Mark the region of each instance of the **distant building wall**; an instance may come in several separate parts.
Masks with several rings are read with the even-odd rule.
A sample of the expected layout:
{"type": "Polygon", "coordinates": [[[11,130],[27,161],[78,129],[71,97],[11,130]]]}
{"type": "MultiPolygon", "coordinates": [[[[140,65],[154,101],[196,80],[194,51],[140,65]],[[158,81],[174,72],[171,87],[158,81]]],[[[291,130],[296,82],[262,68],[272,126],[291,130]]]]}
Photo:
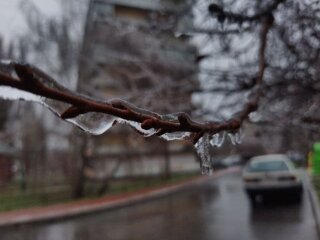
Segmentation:
{"type": "Polygon", "coordinates": [[[7,156],[4,156],[0,154],[0,184],[3,184],[10,181],[12,179],[13,175],[13,159],[7,156]]]}
{"type": "Polygon", "coordinates": [[[0,144],[0,184],[4,184],[9,182],[13,179],[14,175],[14,166],[15,154],[14,149],[13,149],[5,144],[1,143],[0,144]]]}
{"type": "MultiPolygon", "coordinates": [[[[181,111],[188,112],[192,111],[191,94],[192,90],[198,86],[197,76],[196,49],[183,39],[175,37],[174,29],[170,29],[174,24],[176,14],[185,6],[186,1],[160,0],[92,0],[90,6],[88,16],[82,56],[79,86],[80,91],[93,93],[102,98],[121,98],[129,101],[137,106],[162,113],[181,111]]],[[[147,174],[160,174],[163,170],[166,151],[161,140],[154,138],[146,140],[124,126],[119,126],[102,136],[95,139],[95,153],[100,154],[105,164],[95,161],[96,168],[106,172],[112,168],[112,161],[122,161],[121,165],[116,172],[116,176],[147,174]],[[138,153],[138,161],[126,157],[134,152],[138,153]],[[154,149],[154,154],[149,154],[146,158],[146,150],[154,149]]],[[[185,157],[173,157],[169,146],[170,171],[187,171],[198,169],[198,164],[191,146],[178,143],[183,146],[185,157]]]]}

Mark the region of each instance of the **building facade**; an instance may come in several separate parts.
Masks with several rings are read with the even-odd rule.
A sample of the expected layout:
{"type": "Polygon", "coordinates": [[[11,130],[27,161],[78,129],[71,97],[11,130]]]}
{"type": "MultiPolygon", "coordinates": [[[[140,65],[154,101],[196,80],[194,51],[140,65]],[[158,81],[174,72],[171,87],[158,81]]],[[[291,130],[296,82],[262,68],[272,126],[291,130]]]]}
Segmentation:
{"type": "MultiPolygon", "coordinates": [[[[189,20],[178,16],[187,9],[186,1],[168,0],[92,0],[88,12],[80,70],[79,91],[105,99],[120,98],[128,101],[140,107],[163,114],[181,111],[188,112],[192,110],[191,96],[192,92],[197,86],[197,67],[196,60],[197,50],[184,39],[178,36],[181,29],[189,20]]],[[[93,157],[94,161],[91,166],[96,174],[102,177],[110,170],[116,177],[150,175],[158,175],[170,171],[193,171],[199,168],[192,146],[175,142],[167,143],[158,138],[151,138],[146,140],[122,125],[99,137],[95,138],[93,157]]]]}

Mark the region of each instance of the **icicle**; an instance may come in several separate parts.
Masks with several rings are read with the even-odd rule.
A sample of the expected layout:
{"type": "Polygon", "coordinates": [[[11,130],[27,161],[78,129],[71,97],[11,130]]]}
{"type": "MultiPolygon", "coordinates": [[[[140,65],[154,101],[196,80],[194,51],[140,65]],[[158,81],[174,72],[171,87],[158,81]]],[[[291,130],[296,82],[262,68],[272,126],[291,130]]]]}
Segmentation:
{"type": "Polygon", "coordinates": [[[198,155],[200,159],[200,166],[201,172],[203,175],[207,175],[210,173],[210,169],[212,169],[212,166],[210,154],[210,146],[209,139],[210,137],[208,133],[205,133],[202,138],[200,138],[198,142],[195,145],[198,155]]]}
{"type": "Polygon", "coordinates": [[[239,129],[234,135],[236,144],[241,144],[243,137],[243,133],[241,128],[239,128],[239,129]]]}
{"type": "Polygon", "coordinates": [[[237,145],[236,144],[234,133],[228,133],[228,136],[230,140],[233,145],[237,145]]]}
{"type": "Polygon", "coordinates": [[[230,140],[233,145],[237,145],[241,143],[243,134],[242,133],[241,127],[240,129],[233,133],[228,133],[228,136],[230,140]]]}
{"type": "Polygon", "coordinates": [[[222,133],[217,133],[213,135],[210,141],[210,144],[215,147],[221,147],[225,140],[225,137],[226,133],[224,132],[220,132],[222,133]]]}

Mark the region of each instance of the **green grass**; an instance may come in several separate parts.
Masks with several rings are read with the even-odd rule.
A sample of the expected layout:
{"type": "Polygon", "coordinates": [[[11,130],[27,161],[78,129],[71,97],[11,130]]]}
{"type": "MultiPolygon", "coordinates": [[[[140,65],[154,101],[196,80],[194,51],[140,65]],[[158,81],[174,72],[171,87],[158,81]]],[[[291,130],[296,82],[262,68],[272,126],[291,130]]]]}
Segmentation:
{"type": "Polygon", "coordinates": [[[4,192],[0,193],[0,211],[6,211],[18,209],[27,208],[38,206],[43,206],[55,204],[65,202],[72,201],[72,196],[71,192],[69,187],[69,189],[65,189],[51,192],[47,191],[43,192],[37,191],[38,192],[28,191],[22,192],[16,191],[4,192]]]}
{"type": "MultiPolygon", "coordinates": [[[[75,200],[72,197],[72,191],[71,187],[66,186],[59,189],[52,191],[47,189],[46,191],[42,190],[42,193],[39,189],[37,192],[29,191],[23,192],[19,191],[18,187],[11,187],[9,191],[4,191],[0,192],[0,211],[8,211],[13,210],[33,207],[40,206],[46,206],[61,203],[65,203],[70,202],[75,200]]],[[[112,195],[120,193],[130,192],[146,188],[157,187],[166,184],[170,184],[178,182],[198,175],[198,173],[189,173],[185,174],[181,174],[173,175],[168,179],[160,178],[156,178],[132,181],[128,182],[112,182],[108,191],[104,196],[108,195],[112,195]]],[[[98,198],[96,192],[92,190],[97,188],[95,185],[89,184],[91,185],[86,186],[86,194],[85,199],[91,199],[98,198]]]]}
{"type": "Polygon", "coordinates": [[[112,185],[109,192],[110,193],[112,194],[120,192],[127,192],[141,189],[151,187],[155,187],[160,186],[166,184],[175,183],[198,175],[199,174],[190,173],[188,174],[180,174],[174,175],[167,179],[159,178],[150,179],[146,180],[138,180],[134,182],[124,183],[126,184],[121,183],[112,185]]]}

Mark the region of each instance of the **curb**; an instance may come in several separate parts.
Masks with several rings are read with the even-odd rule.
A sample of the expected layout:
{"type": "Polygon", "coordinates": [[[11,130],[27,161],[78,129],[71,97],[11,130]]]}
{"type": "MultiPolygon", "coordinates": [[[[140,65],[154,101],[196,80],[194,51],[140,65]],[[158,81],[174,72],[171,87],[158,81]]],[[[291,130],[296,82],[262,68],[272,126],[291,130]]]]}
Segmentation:
{"type": "Polygon", "coordinates": [[[320,208],[319,199],[313,184],[311,181],[311,176],[306,173],[306,178],[305,182],[307,189],[308,195],[310,199],[312,211],[314,216],[316,226],[318,237],[319,240],[320,238],[320,208]]]}
{"type": "Polygon", "coordinates": [[[156,188],[138,191],[130,193],[113,196],[109,196],[99,199],[81,200],[77,202],[56,205],[44,207],[39,207],[2,213],[0,213],[0,227],[19,225],[38,222],[58,220],[92,213],[100,211],[105,211],[119,208],[132,205],[166,196],[166,195],[173,194],[185,189],[198,186],[206,182],[230,173],[238,172],[241,168],[236,167],[218,171],[209,176],[205,177],[201,176],[196,178],[172,185],[164,186],[156,188]]]}

